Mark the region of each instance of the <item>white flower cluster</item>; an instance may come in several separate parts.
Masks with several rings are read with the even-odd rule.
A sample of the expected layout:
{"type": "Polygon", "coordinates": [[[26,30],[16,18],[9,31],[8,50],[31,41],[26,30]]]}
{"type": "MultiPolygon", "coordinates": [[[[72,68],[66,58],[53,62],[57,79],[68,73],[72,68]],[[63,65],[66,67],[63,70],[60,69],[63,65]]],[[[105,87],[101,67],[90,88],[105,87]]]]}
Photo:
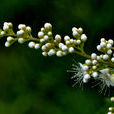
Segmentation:
{"type": "MultiPolygon", "coordinates": [[[[93,78],[101,81],[102,82],[101,84],[104,89],[106,86],[111,87],[109,86],[114,86],[114,54],[112,48],[114,43],[112,39],[111,39],[107,41],[103,38],[102,37],[100,45],[97,46],[97,49],[103,53],[105,54],[97,55],[96,53],[92,53],[89,59],[85,60],[85,64],[80,64],[81,69],[82,70],[78,72],[82,72],[83,70],[83,75],[81,75],[83,78],[83,82],[86,83],[87,83],[90,78],[93,78]]],[[[74,77],[77,78],[77,76],[74,77]]]]}
{"type": "Polygon", "coordinates": [[[36,43],[34,42],[30,42],[28,46],[31,48],[31,47],[37,49],[41,46],[42,52],[43,50],[42,55],[45,56],[50,56],[55,55],[59,57],[66,55],[69,53],[73,53],[75,50],[76,46],[80,46],[81,45],[87,40],[87,36],[84,34],[82,34],[83,32],[82,28],[77,29],[76,27],[73,27],[72,32],[73,30],[73,33],[74,39],[69,37],[69,36],[66,35],[64,38],[64,42],[66,43],[62,43],[62,39],[60,35],[59,34],[55,35],[54,39],[53,37],[52,30],[52,25],[50,23],[46,23],[45,22],[44,27],[42,27],[40,32],[38,32],[38,36],[40,39],[39,44],[36,45],[39,45],[38,48],[35,48],[36,44],[35,46],[36,43]]]}
{"type": "Polygon", "coordinates": [[[70,53],[74,53],[77,48],[79,51],[83,49],[83,45],[87,39],[87,37],[84,33],[83,35],[83,30],[82,28],[78,28],[74,27],[72,29],[72,33],[74,38],[70,38],[68,35],[64,36],[64,43],[62,43],[62,37],[58,34],[53,37],[52,30],[52,25],[49,23],[45,23],[44,25],[38,33],[38,38],[34,38],[31,34],[31,27],[27,26],[24,24],[20,24],[18,25],[18,29],[19,29],[16,34],[13,31],[13,27],[12,23],[5,22],[3,28],[3,32],[1,29],[0,33],[1,32],[0,36],[1,35],[9,36],[7,37],[7,41],[5,42],[5,46],[8,47],[12,45],[15,41],[18,41],[18,43],[23,44],[24,42],[28,42],[28,47],[36,49],[39,49],[41,46],[42,52],[43,50],[42,55],[47,56],[57,55],[59,57],[66,55],[70,53]]]}
{"type": "Polygon", "coordinates": [[[3,24],[3,30],[0,29],[0,35],[1,37],[5,35],[6,34],[8,34],[12,32],[12,27],[13,27],[12,23],[8,22],[10,23],[6,22],[3,24]]]}
{"type": "Polygon", "coordinates": [[[28,42],[28,47],[31,48],[37,49],[41,48],[43,52],[42,53],[43,56],[50,56],[55,55],[59,57],[64,56],[70,53],[75,53],[88,58],[85,62],[84,64],[79,63],[79,70],[76,66],[75,72],[79,71],[80,73],[75,74],[74,78],[78,78],[78,80],[82,80],[85,84],[91,78],[97,79],[103,81],[101,82],[109,87],[112,86],[114,86],[114,55],[113,51],[114,49],[113,44],[114,46],[114,41],[111,39],[107,40],[103,38],[101,38],[101,42],[100,43],[97,47],[97,50],[101,52],[100,56],[95,53],[92,53],[90,56],[85,53],[83,48],[84,44],[87,39],[87,37],[84,33],[83,35],[83,29],[74,27],[72,28],[72,32],[73,38],[72,38],[69,36],[68,35],[64,36],[63,40],[62,39],[62,37],[58,34],[54,37],[52,33],[52,25],[49,23],[45,23],[44,25],[38,33],[38,38],[34,38],[31,33],[31,27],[27,26],[24,24],[19,24],[18,29],[19,29],[16,33],[16,35],[13,31],[13,27],[12,23],[5,22],[3,26],[3,31],[1,28],[0,31],[0,37],[6,36],[7,37],[7,41],[5,42],[5,46],[8,47],[12,45],[15,41],[18,41],[18,43],[23,44],[24,42],[28,42]],[[80,75],[81,78],[79,78],[80,75]],[[61,41],[63,41],[64,40],[64,42],[61,41]]]}

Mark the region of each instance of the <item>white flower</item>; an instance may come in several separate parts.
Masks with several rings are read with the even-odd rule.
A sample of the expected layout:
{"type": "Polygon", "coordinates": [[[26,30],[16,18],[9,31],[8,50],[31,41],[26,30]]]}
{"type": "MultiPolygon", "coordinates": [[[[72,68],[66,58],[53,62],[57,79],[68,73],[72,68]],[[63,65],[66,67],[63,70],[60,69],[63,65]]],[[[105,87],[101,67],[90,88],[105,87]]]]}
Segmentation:
{"type": "Polygon", "coordinates": [[[85,66],[83,64],[79,63],[77,64],[73,64],[72,67],[73,65],[72,70],[67,71],[75,74],[71,77],[72,80],[73,78],[75,82],[73,86],[74,86],[78,83],[80,83],[81,86],[83,83],[83,82],[86,83],[90,77],[83,69],[85,69],[83,67],[85,66]],[[84,77],[85,77],[85,78],[84,79],[84,77]]]}
{"type": "Polygon", "coordinates": [[[96,78],[102,82],[101,85],[104,89],[107,85],[107,87],[114,86],[114,74],[110,74],[109,71],[109,69],[102,69],[104,70],[100,70],[100,73],[98,77],[96,78]]]}

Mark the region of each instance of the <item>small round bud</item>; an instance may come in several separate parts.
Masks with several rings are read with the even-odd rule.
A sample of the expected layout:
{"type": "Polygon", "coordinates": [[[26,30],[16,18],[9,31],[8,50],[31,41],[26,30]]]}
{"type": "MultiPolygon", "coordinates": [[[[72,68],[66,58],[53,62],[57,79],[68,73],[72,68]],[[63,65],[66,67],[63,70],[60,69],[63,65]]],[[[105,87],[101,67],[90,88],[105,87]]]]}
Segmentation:
{"type": "Polygon", "coordinates": [[[94,53],[92,53],[91,56],[92,59],[96,59],[97,57],[98,56],[94,53]]]}
{"type": "Polygon", "coordinates": [[[101,50],[101,46],[99,44],[97,47],[98,52],[99,51],[101,50]]]}
{"type": "Polygon", "coordinates": [[[60,41],[61,40],[61,36],[57,34],[55,37],[55,40],[60,41]]]}
{"type": "Polygon", "coordinates": [[[63,46],[62,47],[62,51],[65,51],[69,48],[65,45],[63,46]]]}
{"type": "Polygon", "coordinates": [[[69,36],[65,36],[64,39],[64,41],[70,40],[70,37],[69,36]]]}
{"type": "Polygon", "coordinates": [[[54,49],[50,49],[48,53],[49,56],[55,55],[55,50],[54,49]]]}
{"type": "Polygon", "coordinates": [[[10,42],[14,40],[14,38],[12,37],[7,37],[7,41],[10,42]]]}
{"type": "Polygon", "coordinates": [[[26,29],[28,32],[31,32],[31,27],[27,26],[26,29]]]}
{"type": "Polygon", "coordinates": [[[97,60],[93,60],[92,63],[93,65],[97,64],[97,60]]]}
{"type": "Polygon", "coordinates": [[[110,48],[107,52],[107,54],[110,54],[108,55],[112,54],[112,50],[110,48]]]}
{"type": "Polygon", "coordinates": [[[87,40],[87,36],[84,34],[81,35],[81,40],[85,42],[87,40]]]}
{"type": "Polygon", "coordinates": [[[18,43],[22,44],[23,42],[24,44],[24,39],[23,38],[19,38],[18,41],[18,43]]]}
{"type": "Polygon", "coordinates": [[[25,29],[26,27],[26,25],[24,24],[19,24],[18,27],[18,29],[25,29]]]}
{"type": "Polygon", "coordinates": [[[36,43],[38,44],[35,44],[35,47],[33,48],[38,49],[40,48],[40,44],[36,43]]]}
{"type": "Polygon", "coordinates": [[[62,51],[58,51],[57,50],[56,55],[59,57],[63,56],[62,51]]]}
{"type": "Polygon", "coordinates": [[[5,47],[9,47],[11,45],[7,40],[5,43],[5,47]]]}
{"type": "Polygon", "coordinates": [[[42,52],[43,57],[44,56],[47,56],[47,53],[46,52],[42,52]]]}
{"type": "Polygon", "coordinates": [[[38,32],[38,37],[41,38],[45,35],[44,34],[43,32],[38,32]]]}
{"type": "Polygon", "coordinates": [[[105,54],[104,56],[103,54],[103,59],[106,60],[110,57],[109,56],[105,54]]]}
{"type": "Polygon", "coordinates": [[[93,72],[92,75],[92,77],[96,78],[98,75],[98,73],[97,72],[93,72]]]}
{"type": "Polygon", "coordinates": [[[44,41],[45,39],[47,41],[49,38],[46,34],[44,37],[44,41]]]}
{"type": "Polygon", "coordinates": [[[107,48],[109,49],[113,46],[111,44],[107,44],[107,48]]]}
{"type": "Polygon", "coordinates": [[[101,38],[101,42],[104,42],[105,40],[105,38],[101,38]]]}
{"type": "Polygon", "coordinates": [[[90,80],[90,75],[89,74],[85,74],[84,77],[84,79],[88,80],[89,78],[90,80]]]}
{"type": "Polygon", "coordinates": [[[78,45],[79,44],[81,43],[81,40],[78,40],[76,41],[78,45]]]}
{"type": "Polygon", "coordinates": [[[72,47],[69,48],[69,53],[73,53],[74,52],[74,48],[72,47]]]}
{"type": "Polygon", "coordinates": [[[34,48],[35,44],[34,42],[29,42],[28,47],[30,48],[34,48]]]}
{"type": "Polygon", "coordinates": [[[111,61],[114,62],[114,57],[113,58],[112,56],[111,61]]]}
{"type": "Polygon", "coordinates": [[[84,62],[88,65],[90,65],[91,64],[91,60],[87,60],[84,62]]]}
{"type": "Polygon", "coordinates": [[[108,42],[113,45],[114,41],[111,39],[109,39],[108,42]]]}
{"type": "Polygon", "coordinates": [[[50,23],[45,23],[44,25],[45,29],[49,29],[53,27],[52,26],[50,23]]]}

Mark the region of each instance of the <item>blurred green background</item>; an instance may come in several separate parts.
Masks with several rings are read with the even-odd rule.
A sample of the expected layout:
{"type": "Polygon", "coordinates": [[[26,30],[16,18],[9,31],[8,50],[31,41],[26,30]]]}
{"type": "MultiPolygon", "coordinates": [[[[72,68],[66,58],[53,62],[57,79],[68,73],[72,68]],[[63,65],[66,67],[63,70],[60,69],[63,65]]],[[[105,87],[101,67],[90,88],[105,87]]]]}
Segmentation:
{"type": "MultiPolygon", "coordinates": [[[[108,105],[105,99],[107,95],[100,94],[97,87],[91,89],[91,84],[84,85],[83,91],[79,85],[72,89],[73,82],[70,78],[72,74],[67,73],[67,69],[70,69],[71,65],[74,62],[71,60],[75,59],[78,63],[78,61],[84,62],[84,58],[80,58],[80,57],[73,54],[65,57],[60,58],[54,57],[43,57],[40,50],[29,49],[26,44],[24,45],[15,44],[9,48],[4,47],[5,38],[0,41],[0,114],[105,114],[108,110],[109,103],[108,105]]],[[[114,34],[113,30],[114,24],[114,0],[53,0],[0,0],[0,25],[2,28],[3,22],[12,22],[16,31],[18,24],[25,24],[31,26],[33,31],[33,35],[37,37],[37,33],[45,22],[50,22],[53,26],[53,30],[54,34],[58,33],[62,36],[67,35],[72,35],[71,30],[73,26],[79,27],[83,28],[88,37],[88,41],[86,44],[86,49],[87,53],[96,52],[95,46],[99,43],[99,38],[104,37],[107,39],[112,38],[113,40],[114,34]]]]}

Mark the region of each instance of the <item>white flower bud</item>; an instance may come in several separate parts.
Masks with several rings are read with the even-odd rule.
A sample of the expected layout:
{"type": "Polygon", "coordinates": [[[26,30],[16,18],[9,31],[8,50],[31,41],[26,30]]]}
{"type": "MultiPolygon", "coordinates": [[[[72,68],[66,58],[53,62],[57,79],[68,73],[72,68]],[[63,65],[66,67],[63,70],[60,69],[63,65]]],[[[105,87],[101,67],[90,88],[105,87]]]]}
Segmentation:
{"type": "Polygon", "coordinates": [[[23,38],[19,38],[18,41],[18,43],[22,44],[23,42],[24,44],[24,39],[23,38]]]}
{"type": "Polygon", "coordinates": [[[110,101],[111,100],[113,103],[114,101],[114,97],[111,97],[110,101]]]}
{"type": "Polygon", "coordinates": [[[57,34],[55,37],[55,40],[60,41],[61,40],[61,36],[57,34]]]}
{"type": "Polygon", "coordinates": [[[7,41],[10,42],[14,40],[14,38],[12,37],[7,37],[7,41]]]}
{"type": "Polygon", "coordinates": [[[79,35],[77,31],[73,31],[73,36],[76,37],[79,35]]]}
{"type": "Polygon", "coordinates": [[[110,57],[106,54],[104,56],[103,54],[103,59],[106,60],[110,57]]]}
{"type": "Polygon", "coordinates": [[[107,44],[107,48],[109,49],[113,46],[111,44],[107,44]]]}
{"type": "Polygon", "coordinates": [[[75,31],[77,31],[77,29],[78,28],[74,27],[72,28],[72,32],[75,31]]]}
{"type": "Polygon", "coordinates": [[[104,42],[105,40],[105,38],[101,38],[101,42],[104,42]]]}
{"type": "Polygon", "coordinates": [[[70,43],[72,43],[73,45],[74,41],[73,39],[72,39],[70,39],[70,43]]]}
{"type": "Polygon", "coordinates": [[[84,62],[88,65],[90,65],[91,64],[91,60],[87,60],[84,62]]]}
{"type": "Polygon", "coordinates": [[[46,34],[44,37],[44,41],[45,39],[47,41],[49,38],[46,34]]]}
{"type": "Polygon", "coordinates": [[[92,59],[96,59],[97,57],[96,53],[92,53],[91,56],[92,59]]]}
{"type": "Polygon", "coordinates": [[[41,38],[45,35],[44,34],[43,32],[38,32],[38,37],[41,38]]]}
{"type": "Polygon", "coordinates": [[[99,51],[101,50],[101,46],[99,44],[97,47],[98,52],[99,51]]]}
{"type": "Polygon", "coordinates": [[[110,54],[108,55],[112,54],[112,50],[110,48],[107,52],[107,54],[110,54]]]}
{"type": "Polygon", "coordinates": [[[74,52],[74,48],[72,47],[69,48],[69,53],[73,53],[74,52]]]}
{"type": "Polygon", "coordinates": [[[112,56],[111,61],[114,62],[114,57],[113,58],[112,56]]]}
{"type": "Polygon", "coordinates": [[[44,51],[46,50],[46,46],[44,45],[40,48],[44,51]]]}
{"type": "Polygon", "coordinates": [[[40,39],[40,41],[42,44],[45,40],[44,39],[40,39]]]}
{"type": "Polygon", "coordinates": [[[87,36],[84,34],[81,35],[81,40],[85,42],[87,40],[87,36]]]}
{"type": "Polygon", "coordinates": [[[31,27],[27,26],[26,29],[28,32],[31,32],[31,27]]]}
{"type": "Polygon", "coordinates": [[[6,31],[10,28],[9,27],[8,25],[4,25],[3,28],[4,31],[6,31]]]}
{"type": "Polygon", "coordinates": [[[83,33],[83,29],[81,27],[77,29],[78,33],[81,34],[83,33]]]}
{"type": "Polygon", "coordinates": [[[5,47],[9,47],[11,45],[7,40],[5,43],[5,47]]]}
{"type": "Polygon", "coordinates": [[[24,33],[24,31],[23,30],[19,30],[18,32],[17,30],[17,36],[23,35],[24,33]]]}
{"type": "Polygon", "coordinates": [[[24,24],[19,24],[18,27],[18,29],[25,29],[26,27],[26,25],[24,24]]]}
{"type": "Polygon", "coordinates": [[[83,83],[87,83],[88,81],[88,79],[83,78],[83,83]]]}
{"type": "Polygon", "coordinates": [[[55,55],[55,53],[56,53],[54,49],[50,49],[48,53],[49,56],[55,55]]]}
{"type": "Polygon", "coordinates": [[[88,66],[86,65],[84,65],[82,69],[85,71],[88,70],[88,66]]]}
{"type": "Polygon", "coordinates": [[[101,47],[105,47],[106,45],[106,43],[105,42],[101,42],[100,45],[101,47]]]}
{"type": "Polygon", "coordinates": [[[56,55],[59,57],[63,56],[62,51],[58,51],[57,50],[56,55]]]}
{"type": "Polygon", "coordinates": [[[88,80],[89,78],[90,80],[90,75],[89,74],[85,74],[84,77],[84,79],[88,80]]]}
{"type": "Polygon", "coordinates": [[[97,67],[98,66],[92,66],[92,68],[94,71],[97,67]]]}
{"type": "Polygon", "coordinates": [[[62,51],[65,51],[69,48],[65,45],[62,46],[62,51]]]}
{"type": "Polygon", "coordinates": [[[97,60],[100,60],[101,59],[100,56],[97,56],[97,60]]]}
{"type": "Polygon", "coordinates": [[[63,43],[59,43],[59,48],[63,48],[61,47],[65,45],[63,43]]]}
{"type": "Polygon", "coordinates": [[[64,39],[64,41],[70,40],[70,37],[69,36],[65,36],[64,39]]]}
{"type": "Polygon", "coordinates": [[[45,29],[49,29],[53,27],[52,26],[50,23],[45,23],[44,25],[45,29]]]}
{"type": "Polygon", "coordinates": [[[92,63],[93,65],[97,64],[97,60],[93,60],[92,63]]]}
{"type": "Polygon", "coordinates": [[[76,41],[78,45],[79,44],[81,43],[81,40],[78,40],[76,41]]]}
{"type": "Polygon", "coordinates": [[[98,73],[97,72],[93,72],[92,75],[92,77],[96,78],[98,75],[98,73]]]}
{"type": "Polygon", "coordinates": [[[108,42],[113,45],[114,41],[111,39],[109,39],[108,42]]]}
{"type": "Polygon", "coordinates": [[[34,42],[29,42],[28,47],[30,48],[34,48],[35,44],[34,42]]]}
{"type": "Polygon", "coordinates": [[[40,48],[40,44],[36,43],[34,48],[37,49],[39,49],[40,48]]]}
{"type": "Polygon", "coordinates": [[[44,56],[47,56],[47,52],[42,52],[43,57],[44,56]]]}
{"type": "Polygon", "coordinates": [[[1,35],[4,35],[6,33],[3,31],[1,31],[1,35]]]}
{"type": "Polygon", "coordinates": [[[52,32],[48,32],[48,36],[52,36],[52,32]]]}
{"type": "Polygon", "coordinates": [[[68,45],[70,44],[70,41],[67,41],[65,42],[67,46],[68,45]]]}

